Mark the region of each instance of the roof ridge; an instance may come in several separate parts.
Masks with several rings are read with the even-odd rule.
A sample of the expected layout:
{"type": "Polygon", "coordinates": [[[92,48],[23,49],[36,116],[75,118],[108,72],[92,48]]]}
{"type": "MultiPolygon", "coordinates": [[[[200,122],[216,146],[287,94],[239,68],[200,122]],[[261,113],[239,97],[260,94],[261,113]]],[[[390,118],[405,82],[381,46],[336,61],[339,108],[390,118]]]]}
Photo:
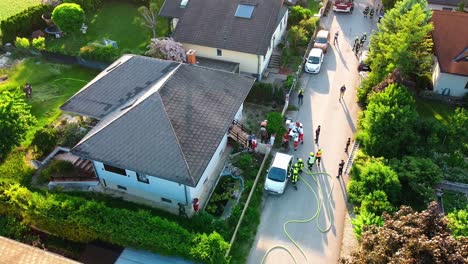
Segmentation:
{"type": "MultiPolygon", "coordinates": [[[[266,26],[265,26],[262,40],[266,45],[266,40],[265,38],[268,33],[269,32],[267,32],[269,28],[266,26]]],[[[283,5],[284,1],[285,0],[275,0],[281,2],[277,11],[275,15],[276,18],[281,10],[281,6],[283,5]]],[[[274,12],[271,12],[269,17],[267,25],[270,24],[271,20],[273,16],[274,12]]],[[[261,46],[259,41],[259,45],[257,45],[257,54],[260,53],[261,46]]],[[[271,41],[271,35],[270,38],[268,40],[268,47],[270,47],[269,41],[270,43],[271,41]]],[[[274,33],[277,27],[276,24],[275,27],[273,29],[272,34],[274,33]]],[[[268,48],[265,53],[264,55],[266,55],[268,52],[269,48],[268,48]]]]}

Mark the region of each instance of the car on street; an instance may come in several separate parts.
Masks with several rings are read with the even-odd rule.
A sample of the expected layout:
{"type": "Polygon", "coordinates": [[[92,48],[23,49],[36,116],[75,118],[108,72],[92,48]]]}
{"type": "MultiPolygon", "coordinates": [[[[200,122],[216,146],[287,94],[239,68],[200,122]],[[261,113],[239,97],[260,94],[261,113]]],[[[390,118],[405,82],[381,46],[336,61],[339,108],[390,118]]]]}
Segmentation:
{"type": "Polygon", "coordinates": [[[330,35],[329,31],[324,30],[320,30],[317,34],[313,47],[314,48],[319,48],[323,50],[325,54],[327,52],[330,39],[330,35]]]}
{"type": "Polygon", "coordinates": [[[366,62],[368,55],[368,51],[363,51],[361,54],[359,61],[358,70],[358,72],[367,71],[365,72],[370,72],[371,70],[370,66],[366,63],[366,62]]]}
{"type": "Polygon", "coordinates": [[[265,183],[264,188],[267,192],[274,194],[283,194],[285,190],[288,181],[288,177],[289,173],[292,168],[293,156],[283,153],[277,152],[275,156],[272,164],[268,171],[265,183]]]}
{"type": "Polygon", "coordinates": [[[318,48],[312,48],[306,60],[306,62],[304,68],[305,72],[310,73],[319,73],[320,71],[324,56],[323,50],[318,48]]]}

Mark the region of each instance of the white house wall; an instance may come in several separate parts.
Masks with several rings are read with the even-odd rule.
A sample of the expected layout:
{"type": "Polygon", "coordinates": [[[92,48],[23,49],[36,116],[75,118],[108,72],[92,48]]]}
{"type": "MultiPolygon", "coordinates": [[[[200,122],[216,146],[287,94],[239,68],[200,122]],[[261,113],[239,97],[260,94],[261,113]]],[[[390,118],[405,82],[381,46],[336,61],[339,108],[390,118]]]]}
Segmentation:
{"type": "Polygon", "coordinates": [[[126,176],[106,171],[102,162],[93,161],[96,172],[102,185],[108,188],[121,191],[159,203],[166,203],[171,206],[177,206],[177,202],[186,203],[186,201],[184,185],[151,176],[147,176],[149,184],[137,180],[136,173],[130,170],[126,170],[126,176]],[[163,202],[161,199],[163,198],[170,199],[173,203],[163,202]],[[128,188],[126,190],[118,189],[118,185],[128,188]]]}
{"type": "Polygon", "coordinates": [[[257,55],[253,54],[234,51],[222,49],[222,56],[217,56],[217,49],[215,48],[185,43],[181,43],[186,50],[190,49],[194,49],[196,52],[196,56],[199,56],[214,59],[225,61],[240,63],[240,71],[245,73],[254,74],[258,74],[258,60],[257,55]]]}
{"type": "Polygon", "coordinates": [[[274,32],[270,41],[270,46],[265,57],[265,60],[263,60],[261,68],[261,72],[263,73],[266,69],[268,66],[273,50],[281,41],[286,31],[288,15],[288,12],[286,12],[281,21],[278,25],[274,32]]]}
{"type": "Polygon", "coordinates": [[[242,114],[243,108],[243,104],[241,104],[241,105],[235,116],[235,120],[241,120],[243,116],[242,114]]]}
{"type": "Polygon", "coordinates": [[[219,145],[203,174],[202,177],[195,188],[188,187],[190,195],[190,202],[195,198],[199,198],[203,192],[208,192],[212,186],[209,186],[210,180],[218,175],[214,175],[216,168],[221,161],[221,157],[223,152],[227,145],[227,134],[226,134],[219,145]]]}
{"type": "Polygon", "coordinates": [[[468,85],[468,76],[465,76],[445,73],[441,72],[439,65],[436,61],[433,72],[433,80],[434,92],[441,94],[446,88],[450,89],[450,96],[457,96],[461,97],[465,95],[468,91],[465,87],[468,85]]]}

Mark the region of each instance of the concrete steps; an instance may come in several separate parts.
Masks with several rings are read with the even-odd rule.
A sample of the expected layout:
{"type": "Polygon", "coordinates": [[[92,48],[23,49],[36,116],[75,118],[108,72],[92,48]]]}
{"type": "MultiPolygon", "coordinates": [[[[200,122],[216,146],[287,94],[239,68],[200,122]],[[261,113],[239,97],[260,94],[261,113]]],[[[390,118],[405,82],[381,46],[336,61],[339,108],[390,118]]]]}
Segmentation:
{"type": "Polygon", "coordinates": [[[268,68],[278,68],[280,67],[281,59],[281,55],[273,54],[272,54],[270,58],[270,59],[269,63],[268,68]]]}

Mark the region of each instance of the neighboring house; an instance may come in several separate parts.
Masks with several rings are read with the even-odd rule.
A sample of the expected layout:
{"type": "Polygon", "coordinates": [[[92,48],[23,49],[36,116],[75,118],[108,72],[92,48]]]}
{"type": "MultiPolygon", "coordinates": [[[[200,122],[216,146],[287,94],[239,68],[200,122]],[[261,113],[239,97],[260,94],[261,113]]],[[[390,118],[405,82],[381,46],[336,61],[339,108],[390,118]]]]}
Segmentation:
{"type": "Polygon", "coordinates": [[[468,91],[468,26],[461,25],[468,25],[468,13],[445,11],[441,11],[433,10],[432,21],[434,28],[432,35],[434,44],[435,56],[435,64],[432,77],[434,90],[437,93],[454,96],[464,96],[468,91]]]}
{"type": "Polygon", "coordinates": [[[240,63],[240,73],[246,73],[261,79],[267,67],[274,48],[280,43],[286,30],[288,15],[288,7],[283,4],[283,0],[257,0],[253,1],[231,0],[166,0],[160,11],[161,16],[171,19],[174,30],[173,35],[174,39],[182,44],[187,50],[192,49],[196,51],[197,56],[240,63]]]}
{"type": "Polygon", "coordinates": [[[125,55],[111,65],[61,106],[62,110],[99,119],[99,123],[72,149],[71,153],[92,161],[96,173],[102,186],[146,199],[161,207],[177,208],[180,202],[189,209],[194,198],[204,197],[213,187],[217,175],[216,168],[220,163],[220,158],[227,145],[228,131],[234,119],[241,119],[243,103],[255,80],[253,77],[186,64],[133,55],[125,55]]]}
{"type": "MultiPolygon", "coordinates": [[[[455,11],[462,0],[428,0],[428,8],[432,10],[438,10],[451,11],[455,11]]],[[[468,12],[468,2],[466,2],[464,10],[468,12]]]]}

